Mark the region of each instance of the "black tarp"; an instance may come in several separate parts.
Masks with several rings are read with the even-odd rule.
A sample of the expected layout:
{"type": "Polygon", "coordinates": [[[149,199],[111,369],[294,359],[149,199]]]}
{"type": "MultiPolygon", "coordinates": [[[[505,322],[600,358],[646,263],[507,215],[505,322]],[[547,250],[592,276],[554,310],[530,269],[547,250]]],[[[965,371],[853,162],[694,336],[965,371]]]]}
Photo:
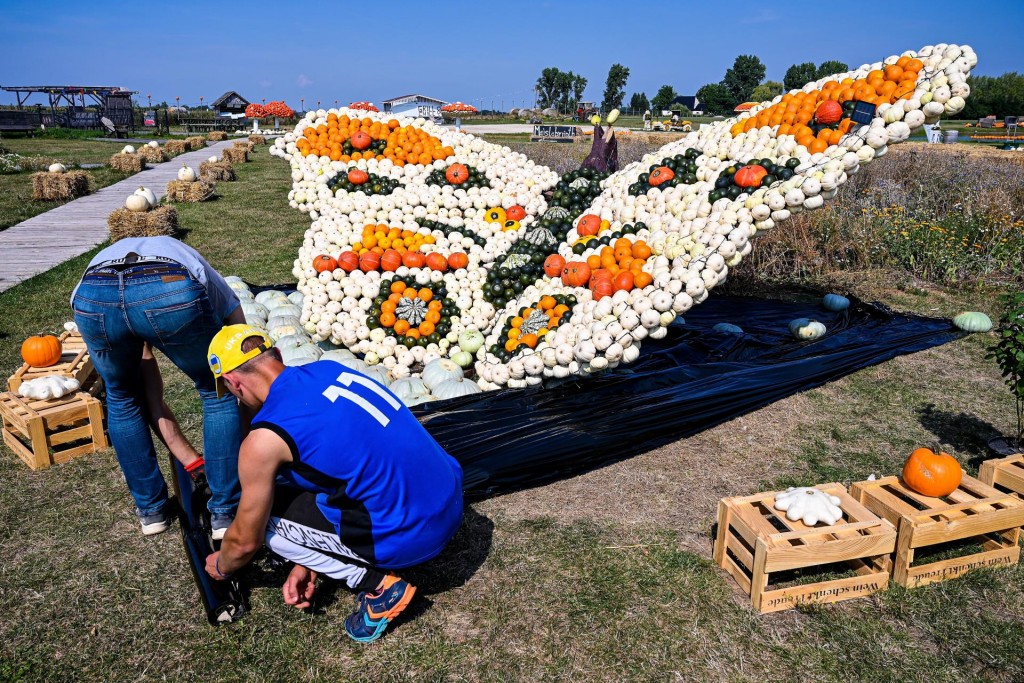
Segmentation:
{"type": "Polygon", "coordinates": [[[416,406],[413,411],[434,437],[463,465],[466,497],[477,498],[541,484],[623,459],[699,432],[780,399],[901,355],[940,345],[964,335],[947,320],[907,315],[852,299],[850,309],[836,314],[822,309],[820,295],[796,297],[795,302],[714,295],[671,326],[665,339],[644,341],[640,358],[631,365],[588,378],[567,380],[555,386],[504,390],[416,406]],[[812,342],[797,342],[787,331],[790,320],[804,317],[819,320],[829,328],[825,337],[812,342]],[[742,337],[711,330],[720,321],[743,327],[742,337]]]}

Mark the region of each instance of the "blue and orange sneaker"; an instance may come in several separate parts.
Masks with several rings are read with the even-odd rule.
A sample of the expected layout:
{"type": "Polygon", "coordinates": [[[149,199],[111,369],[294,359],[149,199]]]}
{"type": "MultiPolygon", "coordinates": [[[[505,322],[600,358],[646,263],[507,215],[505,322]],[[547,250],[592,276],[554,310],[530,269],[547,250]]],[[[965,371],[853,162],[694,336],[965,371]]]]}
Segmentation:
{"type": "Polygon", "coordinates": [[[416,588],[404,580],[394,575],[385,575],[382,588],[373,593],[359,593],[359,604],[356,610],[348,616],[345,622],[345,630],[352,639],[364,643],[373,642],[383,635],[389,623],[395,619],[408,605],[416,592],[416,588]]]}

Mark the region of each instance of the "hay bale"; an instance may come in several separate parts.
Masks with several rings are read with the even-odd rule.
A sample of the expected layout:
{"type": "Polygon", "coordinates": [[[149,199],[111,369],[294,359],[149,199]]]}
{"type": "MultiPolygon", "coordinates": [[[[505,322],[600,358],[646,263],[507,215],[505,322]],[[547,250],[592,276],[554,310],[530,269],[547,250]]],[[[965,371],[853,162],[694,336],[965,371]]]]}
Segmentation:
{"type": "Polygon", "coordinates": [[[117,153],[111,157],[110,166],[116,170],[127,173],[137,173],[142,171],[145,167],[145,158],[138,154],[117,153]]]}
{"type": "Polygon", "coordinates": [[[205,148],[206,144],[206,138],[203,136],[191,136],[186,138],[185,142],[188,149],[192,150],[196,150],[205,148]]]}
{"type": "Polygon", "coordinates": [[[248,162],[248,150],[243,147],[233,147],[231,148],[225,148],[222,153],[223,159],[232,164],[248,162]]]}
{"type": "Polygon", "coordinates": [[[69,200],[88,194],[88,175],[81,171],[70,171],[62,173],[39,172],[32,174],[33,190],[32,199],[49,201],[60,200],[69,200]]]}
{"type": "Polygon", "coordinates": [[[178,229],[177,213],[175,208],[170,206],[162,206],[150,211],[144,212],[134,212],[124,208],[116,209],[108,218],[108,227],[110,232],[111,242],[130,237],[143,237],[167,235],[174,235],[178,229]]]}
{"type": "Polygon", "coordinates": [[[248,141],[254,145],[261,144],[266,144],[266,139],[263,135],[257,134],[252,134],[248,136],[248,141]]]}
{"type": "Polygon", "coordinates": [[[138,148],[137,153],[149,163],[162,163],[167,160],[163,150],[158,147],[151,147],[147,145],[144,145],[138,148]]]}
{"type": "Polygon", "coordinates": [[[170,155],[178,155],[188,151],[188,146],[184,140],[168,140],[164,146],[164,150],[170,155]]]}
{"type": "Polygon", "coordinates": [[[211,142],[223,141],[227,140],[227,133],[223,131],[212,131],[206,135],[206,139],[211,142]]]}
{"type": "Polygon", "coordinates": [[[215,184],[205,180],[191,181],[173,180],[168,183],[166,196],[169,201],[194,203],[204,201],[212,197],[214,193],[215,184]]]}
{"type": "Polygon", "coordinates": [[[244,149],[251,154],[254,150],[255,145],[247,140],[236,140],[232,143],[234,148],[244,149]]]}
{"type": "Polygon", "coordinates": [[[200,164],[200,178],[209,182],[230,181],[236,180],[236,176],[231,164],[226,162],[211,162],[207,161],[200,164]]]}

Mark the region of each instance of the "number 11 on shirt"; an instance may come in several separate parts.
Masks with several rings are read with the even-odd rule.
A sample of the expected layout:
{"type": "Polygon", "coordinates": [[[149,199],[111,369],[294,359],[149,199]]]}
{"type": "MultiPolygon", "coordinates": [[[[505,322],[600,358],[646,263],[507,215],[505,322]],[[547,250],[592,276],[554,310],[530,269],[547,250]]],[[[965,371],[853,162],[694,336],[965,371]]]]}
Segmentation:
{"type": "MultiPolygon", "coordinates": [[[[391,419],[364,397],[342,386],[332,385],[323,391],[323,396],[333,403],[339,398],[343,398],[353,403],[373,417],[382,427],[387,427],[391,419]]],[[[342,372],[335,381],[348,388],[355,384],[364,386],[386,402],[395,413],[400,409],[401,403],[387,392],[384,388],[370,378],[352,373],[342,372]]]]}

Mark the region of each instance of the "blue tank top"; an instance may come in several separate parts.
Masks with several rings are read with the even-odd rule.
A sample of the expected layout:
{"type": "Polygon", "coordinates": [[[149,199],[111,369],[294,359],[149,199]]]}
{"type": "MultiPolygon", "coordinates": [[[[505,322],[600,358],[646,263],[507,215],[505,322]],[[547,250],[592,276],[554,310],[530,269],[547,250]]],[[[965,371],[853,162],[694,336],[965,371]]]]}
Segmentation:
{"type": "Polygon", "coordinates": [[[318,507],[337,530],[343,543],[375,567],[397,569],[418,564],[438,555],[456,531],[462,518],[462,471],[460,465],[436,442],[402,402],[380,384],[336,362],[325,360],[285,369],[272,383],[266,402],[253,420],[252,429],[265,428],[274,431],[290,446],[293,461],[277,473],[291,485],[316,493],[318,507]]]}

